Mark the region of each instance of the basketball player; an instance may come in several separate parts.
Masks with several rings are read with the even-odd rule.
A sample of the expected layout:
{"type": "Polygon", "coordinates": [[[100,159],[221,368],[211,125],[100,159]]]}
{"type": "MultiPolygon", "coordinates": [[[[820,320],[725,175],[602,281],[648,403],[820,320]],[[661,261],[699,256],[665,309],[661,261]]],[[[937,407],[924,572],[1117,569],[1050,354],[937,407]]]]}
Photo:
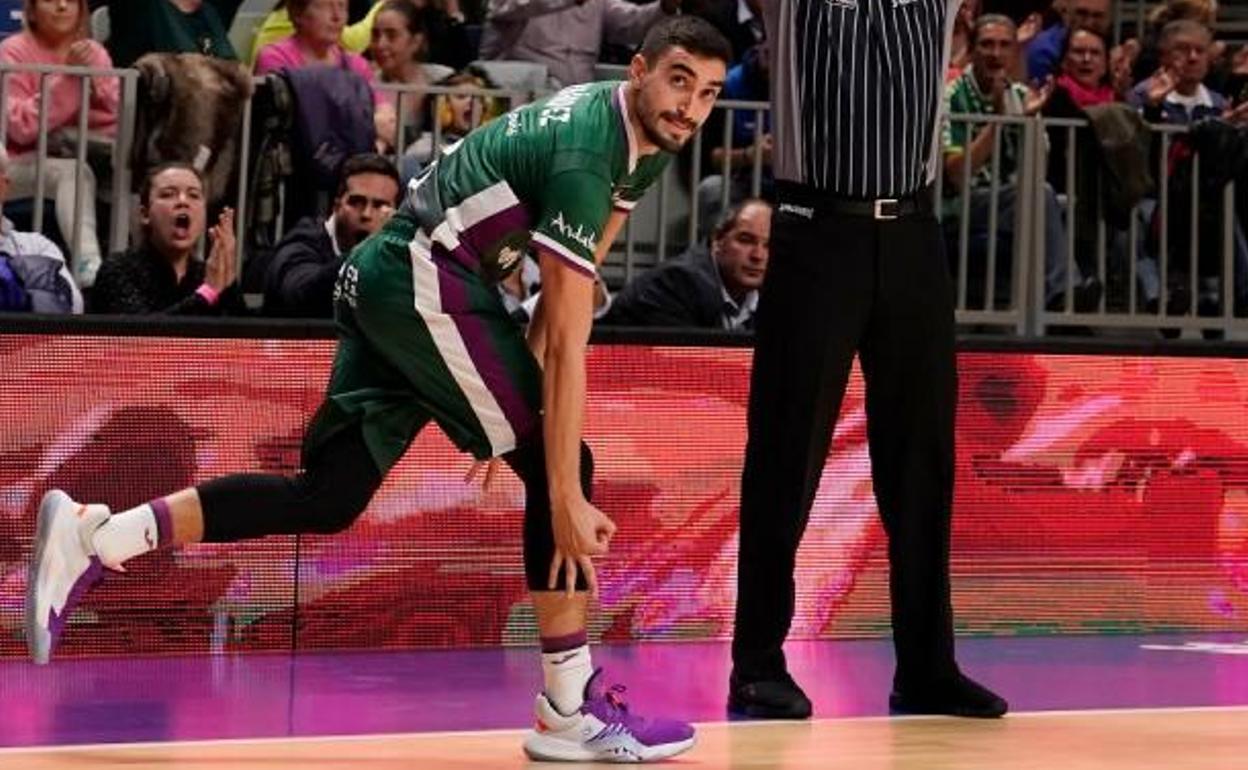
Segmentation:
{"type": "Polygon", "coordinates": [[[253,474],[225,476],[114,515],[101,505],[80,505],[62,491],[50,491],[41,503],[27,595],[26,622],[30,653],[37,663],[46,663],[74,606],[101,575],[150,550],[198,542],[228,542],[274,534],[329,533],[343,531],[362,513],[389,470],[430,420],[476,459],[502,458],[525,483],[524,563],[541,635],[544,689],[536,698],[537,726],[523,744],[529,757],[544,760],[651,761],[678,754],[693,745],[693,727],[679,721],[643,719],[628,708],[591,663],[585,623],[588,594],[598,590],[593,557],[605,554],[616,525],[589,501],[592,458],[581,437],[586,386],[585,357],[593,310],[594,275],[633,206],[706,119],[723,84],[732,49],[715,28],[693,17],[671,17],[650,29],[624,83],[579,84],[491,122],[452,147],[410,187],[404,205],[381,232],[359,246],[346,260],[334,289],[339,343],[326,396],[304,437],[302,473],[292,478],[253,474]],[[507,314],[493,286],[514,269],[530,246],[540,253],[542,296],[527,334],[507,314]]]}

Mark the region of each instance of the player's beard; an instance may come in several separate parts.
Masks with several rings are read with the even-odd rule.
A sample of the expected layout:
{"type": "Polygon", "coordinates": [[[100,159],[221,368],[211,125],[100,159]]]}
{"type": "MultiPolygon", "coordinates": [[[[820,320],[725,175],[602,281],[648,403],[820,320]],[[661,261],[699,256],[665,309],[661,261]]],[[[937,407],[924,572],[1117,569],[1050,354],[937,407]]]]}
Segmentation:
{"type": "MultiPolygon", "coordinates": [[[[638,100],[637,109],[641,125],[647,141],[670,153],[676,153],[680,151],[688,139],[681,139],[667,135],[660,128],[662,118],[666,117],[678,121],[685,120],[677,113],[671,112],[663,113],[650,107],[643,97],[638,100]]],[[[692,137],[692,132],[688,135],[692,137]]]]}
{"type": "MultiPolygon", "coordinates": [[[[659,119],[657,115],[652,121],[643,118],[642,125],[648,140],[668,153],[677,153],[686,145],[687,140],[670,136],[663,133],[659,127],[659,119]]],[[[693,137],[691,132],[688,137],[693,137]]]]}

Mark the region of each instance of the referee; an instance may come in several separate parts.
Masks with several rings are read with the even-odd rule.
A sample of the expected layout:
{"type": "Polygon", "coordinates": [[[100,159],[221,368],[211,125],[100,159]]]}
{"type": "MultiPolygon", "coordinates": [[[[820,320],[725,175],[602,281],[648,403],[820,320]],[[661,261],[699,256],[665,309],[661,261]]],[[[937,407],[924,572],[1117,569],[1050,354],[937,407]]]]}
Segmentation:
{"type": "Polygon", "coordinates": [[[875,493],[889,542],[890,582],[896,666],[890,704],[893,711],[996,718],[1008,710],[1005,701],[960,673],[955,659],[948,562],[953,484],[956,381],[952,288],[931,198],[943,97],[943,79],[958,0],[773,0],[763,4],[766,29],[771,41],[774,150],[777,202],[772,224],[771,262],[758,309],[741,504],[739,575],[729,710],[753,718],[808,718],[811,702],[788,673],[782,646],[793,617],[795,556],[819,482],[854,356],[858,352],[865,379],[869,445],[875,493]]]}

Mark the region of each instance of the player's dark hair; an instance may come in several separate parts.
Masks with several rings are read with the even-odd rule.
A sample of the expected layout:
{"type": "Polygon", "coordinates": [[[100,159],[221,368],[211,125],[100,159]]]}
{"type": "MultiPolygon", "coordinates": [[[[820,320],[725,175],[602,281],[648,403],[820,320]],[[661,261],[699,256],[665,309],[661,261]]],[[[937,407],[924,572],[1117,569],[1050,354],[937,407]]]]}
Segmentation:
{"type": "Polygon", "coordinates": [[[644,39],[639,52],[649,66],[654,66],[660,56],[670,48],[679,47],[700,58],[719,59],[729,67],[734,59],[731,44],[714,26],[697,16],[680,15],[666,17],[649,29],[644,39]]]}

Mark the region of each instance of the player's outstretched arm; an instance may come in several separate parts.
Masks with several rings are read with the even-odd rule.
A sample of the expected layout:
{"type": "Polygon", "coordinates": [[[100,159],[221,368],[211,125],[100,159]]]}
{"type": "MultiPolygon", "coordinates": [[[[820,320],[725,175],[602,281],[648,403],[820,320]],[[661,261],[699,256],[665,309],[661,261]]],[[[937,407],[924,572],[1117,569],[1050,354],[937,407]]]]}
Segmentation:
{"type": "Polygon", "coordinates": [[[568,590],[572,590],[578,570],[583,572],[591,590],[596,593],[597,583],[591,557],[605,553],[615,527],[609,518],[586,500],[580,482],[581,445],[586,391],[586,351],[591,327],[594,284],[592,277],[568,264],[563,258],[543,250],[540,255],[543,287],[541,300],[545,342],[543,356],[543,427],[556,552],[550,570],[550,588],[554,588],[560,570],[564,571],[568,590]]]}

